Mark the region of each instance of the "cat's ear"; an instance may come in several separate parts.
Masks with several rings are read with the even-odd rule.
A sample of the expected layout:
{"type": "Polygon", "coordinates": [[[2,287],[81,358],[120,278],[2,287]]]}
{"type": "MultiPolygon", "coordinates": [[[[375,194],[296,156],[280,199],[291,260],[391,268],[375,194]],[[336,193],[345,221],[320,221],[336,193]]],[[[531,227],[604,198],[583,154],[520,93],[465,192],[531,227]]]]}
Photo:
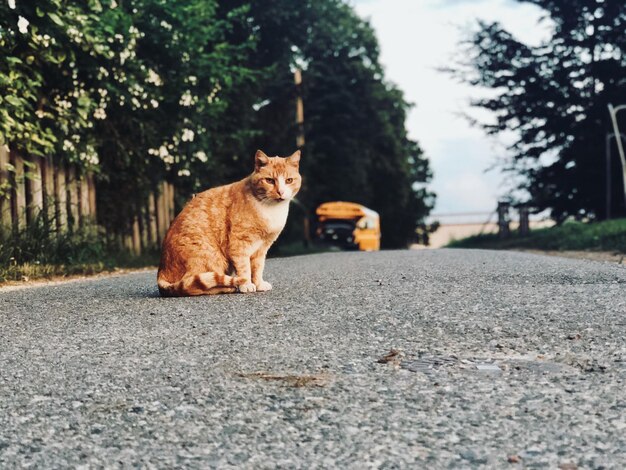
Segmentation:
{"type": "Polygon", "coordinates": [[[301,156],[301,152],[302,151],[298,150],[291,155],[292,156],[287,157],[288,161],[293,165],[297,167],[299,166],[299,164],[301,156]]]}
{"type": "Polygon", "coordinates": [[[269,163],[269,158],[263,151],[259,150],[258,149],[255,155],[255,169],[257,169],[261,168],[265,166],[269,163]]]}

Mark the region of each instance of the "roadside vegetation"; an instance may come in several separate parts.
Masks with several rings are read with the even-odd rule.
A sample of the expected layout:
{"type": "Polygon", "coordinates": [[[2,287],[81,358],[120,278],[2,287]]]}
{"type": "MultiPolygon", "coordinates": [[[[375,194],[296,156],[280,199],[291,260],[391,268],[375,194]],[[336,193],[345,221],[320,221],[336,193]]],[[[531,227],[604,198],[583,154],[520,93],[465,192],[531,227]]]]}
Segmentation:
{"type": "Polygon", "coordinates": [[[477,235],[460,240],[451,242],[447,247],[456,248],[511,249],[529,249],[563,251],[574,250],[608,251],[626,253],[626,218],[593,223],[587,223],[572,221],[566,222],[561,225],[532,231],[528,236],[523,236],[512,234],[510,238],[502,239],[496,234],[477,235]]]}
{"type": "Polygon", "coordinates": [[[74,231],[58,232],[50,227],[55,226],[42,217],[38,217],[32,224],[18,232],[0,228],[0,284],[12,281],[28,281],[34,279],[60,277],[82,274],[87,275],[127,268],[134,268],[146,266],[156,266],[158,262],[158,252],[148,252],[138,256],[132,255],[111,240],[107,240],[101,227],[94,224],[88,224],[74,231]]]}
{"type": "MultiPolygon", "coordinates": [[[[486,118],[473,121],[489,135],[508,135],[514,138],[506,154],[497,162],[499,167],[517,177],[520,191],[513,202],[525,202],[538,212],[548,210],[554,220],[560,223],[570,218],[596,220],[625,217],[623,169],[615,148],[610,166],[612,179],[609,211],[606,202],[606,176],[604,159],[607,133],[614,131],[607,105],[622,105],[625,97],[626,41],[626,2],[587,0],[518,0],[518,3],[531,4],[541,8],[544,15],[539,27],[550,36],[536,45],[525,44],[498,22],[480,21],[461,48],[463,55],[453,73],[461,81],[476,87],[478,98],[471,103],[478,109],[487,110],[486,118]]],[[[618,117],[623,130],[624,114],[618,117]]]]}
{"type": "MultiPolygon", "coordinates": [[[[379,59],[379,46],[372,27],[344,0],[295,1],[289,0],[192,0],[185,2],[165,2],[161,0],[43,0],[35,2],[0,0],[0,143],[21,157],[50,159],[54,165],[71,165],[79,172],[95,175],[97,222],[112,238],[132,235],[134,218],[164,180],[175,186],[175,209],[180,209],[193,193],[242,178],[251,171],[253,154],[258,147],[275,156],[292,152],[302,132],[305,138],[301,171],[307,184],[299,196],[298,217],[291,217],[278,244],[289,245],[302,240],[304,216],[310,216],[319,204],[331,200],[351,200],[376,210],[384,218],[383,241],[388,247],[405,247],[434,204],[434,196],[424,185],[431,179],[429,164],[418,143],[409,138],[404,124],[411,106],[396,85],[388,81],[379,59]],[[303,128],[295,122],[296,98],[303,99],[305,120],[303,128]],[[301,70],[302,84],[294,84],[294,71],[301,70]]],[[[119,245],[105,243],[97,228],[58,234],[36,228],[27,233],[2,235],[0,270],[18,278],[24,265],[64,266],[61,271],[105,269],[111,259],[129,260],[119,245]]],[[[0,171],[0,200],[8,200],[19,174],[11,163],[0,171]]]]}

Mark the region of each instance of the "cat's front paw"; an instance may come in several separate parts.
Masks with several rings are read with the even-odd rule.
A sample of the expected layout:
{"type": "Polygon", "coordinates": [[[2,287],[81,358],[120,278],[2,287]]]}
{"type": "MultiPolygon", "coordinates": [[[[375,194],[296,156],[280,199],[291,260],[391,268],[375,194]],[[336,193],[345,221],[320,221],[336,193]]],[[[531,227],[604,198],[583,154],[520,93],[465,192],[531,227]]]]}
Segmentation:
{"type": "Polygon", "coordinates": [[[268,291],[272,289],[272,286],[269,282],[265,281],[261,281],[260,283],[256,284],[256,291],[259,292],[263,292],[268,291]]]}
{"type": "Polygon", "coordinates": [[[239,286],[238,288],[240,293],[251,293],[256,291],[257,290],[255,285],[254,284],[250,282],[246,282],[246,283],[239,286]]]}

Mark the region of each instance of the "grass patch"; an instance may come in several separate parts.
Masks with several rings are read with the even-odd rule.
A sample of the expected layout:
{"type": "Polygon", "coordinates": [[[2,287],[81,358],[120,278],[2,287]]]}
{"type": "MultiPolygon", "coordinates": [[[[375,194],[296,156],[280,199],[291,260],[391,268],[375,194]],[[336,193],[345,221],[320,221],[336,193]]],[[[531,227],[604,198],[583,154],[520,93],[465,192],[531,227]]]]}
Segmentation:
{"type": "Polygon", "coordinates": [[[72,231],[57,232],[52,222],[39,217],[26,228],[16,231],[4,229],[0,230],[0,283],[11,281],[22,281],[63,276],[95,274],[115,270],[119,268],[135,268],[149,266],[158,264],[158,253],[149,253],[139,256],[134,256],[109,243],[103,231],[99,226],[91,224],[72,231]]]}
{"type": "Polygon", "coordinates": [[[571,221],[561,225],[532,231],[528,236],[513,235],[506,239],[500,239],[497,234],[487,234],[474,236],[451,242],[448,247],[457,248],[513,249],[518,248],[561,251],[571,250],[612,251],[626,254],[626,219],[617,219],[603,222],[586,223],[571,221]]]}

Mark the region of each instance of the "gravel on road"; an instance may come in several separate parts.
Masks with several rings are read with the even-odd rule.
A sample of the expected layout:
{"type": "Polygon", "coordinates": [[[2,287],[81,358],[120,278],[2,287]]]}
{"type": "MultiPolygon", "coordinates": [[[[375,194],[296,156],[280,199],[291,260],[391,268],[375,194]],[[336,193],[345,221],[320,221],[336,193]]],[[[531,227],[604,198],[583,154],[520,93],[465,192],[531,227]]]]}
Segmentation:
{"type": "Polygon", "coordinates": [[[267,277],[275,289],[267,293],[159,299],[153,272],[0,292],[0,468],[97,468],[101,467],[192,468],[626,468],[626,270],[623,266],[513,252],[468,250],[436,250],[327,254],[268,260],[267,277]]]}

